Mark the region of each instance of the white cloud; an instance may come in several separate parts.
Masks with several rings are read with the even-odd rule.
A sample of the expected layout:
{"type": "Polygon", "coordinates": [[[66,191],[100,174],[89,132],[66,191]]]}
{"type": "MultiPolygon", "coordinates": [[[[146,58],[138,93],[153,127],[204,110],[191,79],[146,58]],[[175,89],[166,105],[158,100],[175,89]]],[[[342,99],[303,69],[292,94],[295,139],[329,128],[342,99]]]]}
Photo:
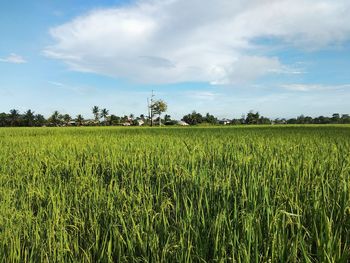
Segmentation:
{"type": "Polygon", "coordinates": [[[62,83],[53,81],[48,81],[48,83],[57,87],[61,87],[66,86],[62,83]]]}
{"type": "Polygon", "coordinates": [[[334,91],[335,90],[339,90],[350,89],[350,84],[335,85],[331,85],[313,84],[286,84],[281,86],[282,88],[293,91],[309,92],[312,91],[325,91],[330,90],[334,91]]]}
{"type": "Polygon", "coordinates": [[[28,62],[21,56],[14,53],[11,53],[8,57],[2,58],[0,58],[0,62],[3,62],[17,64],[23,64],[28,62]]]}
{"type": "Polygon", "coordinates": [[[346,0],[224,0],[209,1],[195,0],[141,0],[133,5],[115,8],[95,10],[49,31],[55,41],[53,45],[46,48],[43,52],[49,57],[63,61],[73,70],[98,73],[145,83],[170,83],[194,81],[209,82],[215,84],[229,84],[250,81],[267,74],[298,74],[304,72],[289,69],[287,65],[283,65],[278,58],[254,53],[257,49],[256,40],[260,38],[275,38],[280,42],[300,48],[313,50],[348,40],[350,36],[350,2],[346,0]]]}
{"type": "Polygon", "coordinates": [[[222,94],[212,92],[210,91],[189,91],[185,93],[187,94],[186,95],[191,98],[204,101],[212,101],[218,99],[221,95],[222,94]]]}
{"type": "Polygon", "coordinates": [[[283,73],[283,65],[279,62],[278,58],[272,58],[252,56],[243,56],[238,59],[237,62],[225,67],[221,67],[217,66],[215,69],[216,80],[215,80],[210,83],[215,84],[232,84],[248,82],[258,77],[273,73],[283,73]]]}

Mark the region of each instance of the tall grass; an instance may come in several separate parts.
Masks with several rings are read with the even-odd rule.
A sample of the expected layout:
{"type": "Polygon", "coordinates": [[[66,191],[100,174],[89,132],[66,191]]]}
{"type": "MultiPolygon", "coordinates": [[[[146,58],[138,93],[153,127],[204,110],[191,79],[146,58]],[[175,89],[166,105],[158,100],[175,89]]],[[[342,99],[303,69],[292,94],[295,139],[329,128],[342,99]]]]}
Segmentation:
{"type": "Polygon", "coordinates": [[[0,262],[348,262],[350,258],[350,126],[325,126],[301,127],[188,128],[37,128],[0,129],[0,262]]]}

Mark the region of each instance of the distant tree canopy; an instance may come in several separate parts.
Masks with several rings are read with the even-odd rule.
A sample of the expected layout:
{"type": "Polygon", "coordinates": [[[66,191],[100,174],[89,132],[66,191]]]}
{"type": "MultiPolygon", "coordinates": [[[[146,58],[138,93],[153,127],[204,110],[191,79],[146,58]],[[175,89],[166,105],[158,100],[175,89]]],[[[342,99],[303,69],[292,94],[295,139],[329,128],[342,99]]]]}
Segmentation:
{"type": "Polygon", "coordinates": [[[42,114],[35,114],[33,111],[29,110],[22,114],[17,110],[13,109],[8,113],[0,113],[0,127],[18,127],[22,126],[25,127],[44,126],[47,121],[42,114]]]}
{"type": "Polygon", "coordinates": [[[247,116],[244,122],[246,124],[270,124],[273,122],[270,119],[262,116],[260,116],[259,112],[253,113],[255,112],[251,111],[247,114],[247,116]]]}
{"type": "Polygon", "coordinates": [[[181,119],[185,122],[191,125],[195,125],[199,124],[203,122],[203,116],[199,113],[198,113],[195,111],[194,111],[191,113],[186,115],[181,119]]]}
{"type": "Polygon", "coordinates": [[[151,106],[151,113],[152,117],[151,117],[152,119],[154,115],[158,115],[158,116],[159,125],[161,125],[161,114],[167,110],[167,104],[162,100],[158,100],[154,102],[153,103],[151,106]]]}
{"type": "MultiPolygon", "coordinates": [[[[105,108],[101,109],[97,106],[92,107],[93,119],[86,119],[80,114],[73,118],[68,114],[62,114],[56,110],[46,119],[42,114],[37,114],[30,109],[22,113],[16,109],[12,109],[7,113],[0,113],[0,127],[29,127],[52,126],[72,126],[121,125],[127,126],[136,125],[151,125],[150,116],[142,114],[137,117],[133,114],[119,116],[112,114],[105,108]],[[101,118],[103,121],[99,122],[101,118]]],[[[295,118],[288,119],[284,118],[270,119],[259,114],[261,113],[251,111],[241,118],[225,119],[221,120],[209,113],[203,114],[194,111],[182,117],[182,121],[190,125],[206,124],[213,125],[219,124],[232,125],[289,124],[350,124],[350,115],[335,113],[329,117],[325,116],[313,117],[301,115],[295,118]]],[[[158,124],[163,123],[167,125],[174,125],[178,122],[172,119],[170,115],[166,114],[162,120],[161,116],[167,109],[167,104],[161,100],[153,102],[152,114],[157,116],[158,124]]]]}
{"type": "Polygon", "coordinates": [[[300,115],[296,118],[292,118],[288,119],[284,118],[271,119],[260,115],[260,113],[251,111],[247,113],[247,115],[242,117],[238,119],[235,118],[228,120],[227,119],[221,120],[208,113],[204,117],[199,113],[195,111],[191,113],[184,116],[181,120],[191,125],[195,125],[204,123],[213,124],[221,124],[240,125],[244,124],[249,125],[258,125],[262,124],[266,125],[271,124],[350,124],[350,114],[342,114],[336,113],[329,117],[321,116],[313,118],[309,116],[300,115]]]}
{"type": "Polygon", "coordinates": [[[92,109],[92,112],[95,117],[95,121],[98,122],[99,120],[100,115],[100,111],[98,106],[94,106],[92,109]]]}

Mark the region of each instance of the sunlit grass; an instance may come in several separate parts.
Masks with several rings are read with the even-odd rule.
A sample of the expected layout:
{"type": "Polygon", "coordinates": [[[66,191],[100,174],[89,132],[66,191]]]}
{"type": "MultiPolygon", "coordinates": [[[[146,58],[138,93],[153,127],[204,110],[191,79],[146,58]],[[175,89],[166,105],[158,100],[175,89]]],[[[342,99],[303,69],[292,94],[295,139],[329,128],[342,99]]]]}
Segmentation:
{"type": "Polygon", "coordinates": [[[348,262],[350,249],[350,126],[307,126],[275,127],[153,128],[44,128],[0,129],[0,262],[269,262],[348,262]]]}

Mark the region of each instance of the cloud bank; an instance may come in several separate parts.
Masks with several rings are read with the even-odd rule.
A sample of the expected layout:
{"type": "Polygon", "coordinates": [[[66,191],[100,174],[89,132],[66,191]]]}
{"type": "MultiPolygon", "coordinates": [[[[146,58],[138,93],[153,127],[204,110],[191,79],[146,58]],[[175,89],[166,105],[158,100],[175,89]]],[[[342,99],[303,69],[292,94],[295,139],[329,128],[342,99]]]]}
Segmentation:
{"type": "Polygon", "coordinates": [[[346,0],[221,0],[212,1],[191,0],[140,0],[131,6],[94,10],[71,21],[50,30],[54,43],[43,51],[47,57],[64,61],[73,71],[92,72],[130,80],[142,83],[158,83],[205,82],[215,84],[231,84],[245,82],[270,74],[293,74],[298,71],[288,69],[288,65],[283,65],[278,57],[271,57],[259,51],[262,46],[256,44],[259,39],[272,39],[284,45],[307,50],[317,50],[349,40],[350,36],[350,2],[346,0]]]}

